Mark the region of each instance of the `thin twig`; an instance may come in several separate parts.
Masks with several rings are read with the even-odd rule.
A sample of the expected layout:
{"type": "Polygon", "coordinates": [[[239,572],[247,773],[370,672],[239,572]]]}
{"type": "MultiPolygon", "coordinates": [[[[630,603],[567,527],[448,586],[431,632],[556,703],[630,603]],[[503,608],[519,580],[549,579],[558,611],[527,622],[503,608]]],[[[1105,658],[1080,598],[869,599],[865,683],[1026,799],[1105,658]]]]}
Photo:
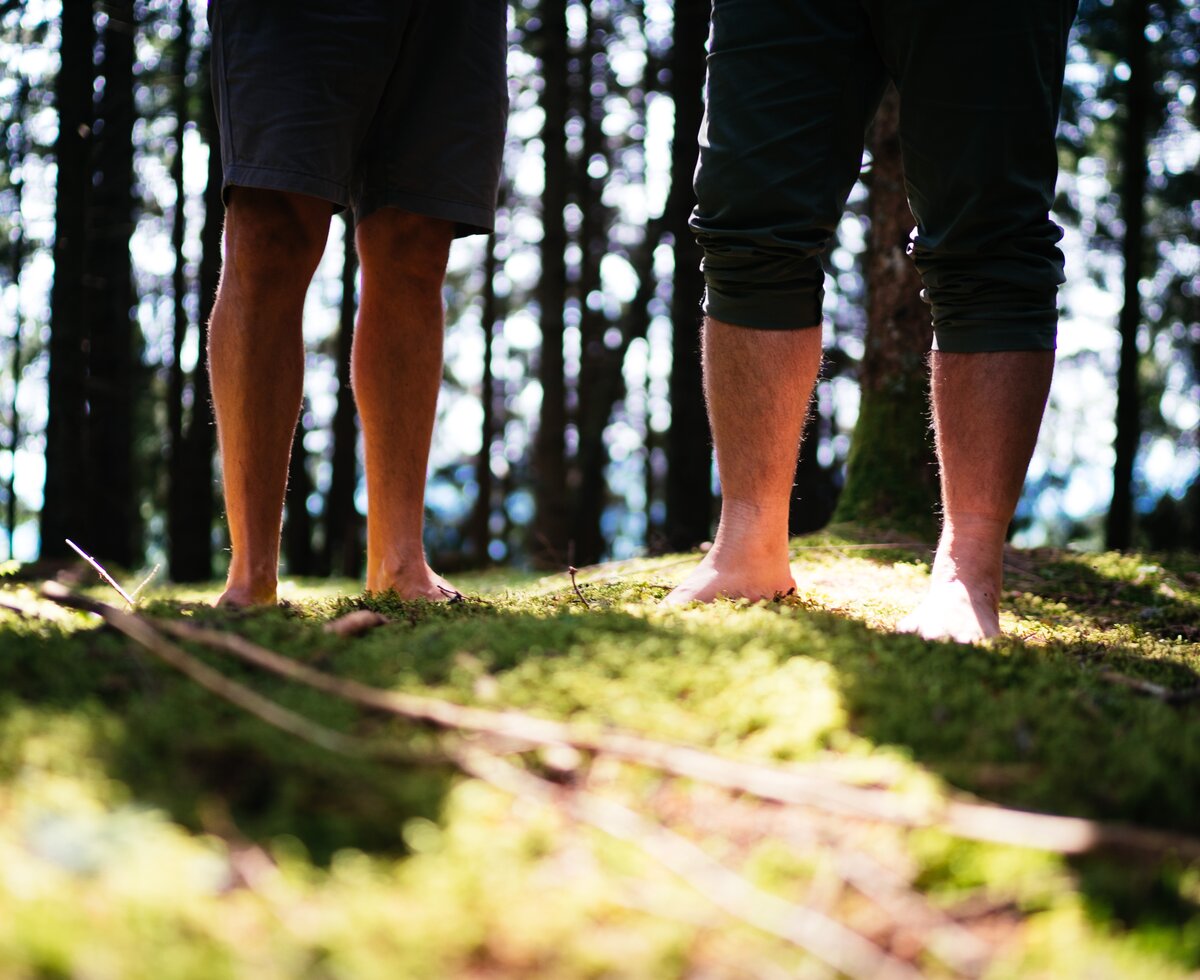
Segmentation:
{"type": "MultiPolygon", "coordinates": [[[[330,675],[255,644],[238,635],[199,628],[179,621],[156,620],[154,624],[134,614],[121,614],[181,638],[226,651],[265,670],[372,709],[458,731],[471,731],[514,742],[540,746],[569,746],[785,804],[808,806],[832,813],[907,827],[935,827],[962,838],[1077,855],[1106,847],[1156,854],[1171,852],[1190,860],[1200,860],[1200,839],[1168,831],[1018,810],[975,802],[922,800],[884,789],[861,787],[831,777],[825,767],[779,767],[730,759],[701,750],[621,732],[596,732],[514,711],[496,711],[460,705],[439,699],[389,691],[330,675]]],[[[47,583],[42,593],[58,602],[66,594],[70,605],[102,614],[121,612],[96,600],[68,593],[55,583],[47,583]]]]}
{"type": "Polygon", "coordinates": [[[134,609],[136,605],[135,601],[98,562],[84,551],[70,539],[64,539],[66,544],[70,547],[95,569],[98,573],[126,602],[130,609],[134,609]]]}
{"type": "Polygon", "coordinates": [[[1200,684],[1176,690],[1144,679],[1132,677],[1112,670],[1102,670],[1096,675],[1104,681],[1129,688],[1138,692],[1149,695],[1169,704],[1177,704],[1200,699],[1200,684]]]}
{"type": "Polygon", "coordinates": [[[576,579],[576,575],[579,570],[573,565],[568,567],[568,571],[570,575],[572,585],[576,594],[584,606],[590,609],[591,605],[584,596],[576,579]]]}
{"type": "Polygon", "coordinates": [[[42,594],[54,602],[100,615],[108,624],[135,641],[144,648],[212,693],[273,726],[330,751],[343,754],[383,756],[395,755],[371,743],[343,734],[311,721],[242,685],[226,677],[186,652],[158,632],[145,618],[72,593],[59,583],[47,582],[42,585],[42,594]]]}
{"type": "Polygon", "coordinates": [[[132,593],[132,600],[136,603],[139,599],[142,593],[151,583],[156,577],[161,569],[161,563],[157,563],[150,572],[132,593]]]}
{"type": "Polygon", "coordinates": [[[716,861],[691,841],[614,801],[581,790],[561,791],[553,784],[490,755],[468,749],[457,756],[458,764],[468,773],[515,796],[561,806],[573,817],[637,847],[731,916],[800,947],[850,977],[889,980],[916,980],[920,975],[912,967],[891,956],[857,932],[817,910],[786,901],[759,889],[745,878],[716,861]]]}

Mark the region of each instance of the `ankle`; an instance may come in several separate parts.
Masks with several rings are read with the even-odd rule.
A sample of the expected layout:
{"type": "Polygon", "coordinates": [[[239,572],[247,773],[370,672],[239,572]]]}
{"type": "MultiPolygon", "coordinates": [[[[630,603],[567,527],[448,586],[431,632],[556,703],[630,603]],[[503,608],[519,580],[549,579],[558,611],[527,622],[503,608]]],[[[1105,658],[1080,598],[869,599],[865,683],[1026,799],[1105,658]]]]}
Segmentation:
{"type": "Polygon", "coordinates": [[[424,580],[434,575],[423,552],[392,554],[373,562],[369,561],[368,589],[374,591],[396,588],[398,584],[424,580]]]}
{"type": "Polygon", "coordinates": [[[983,585],[998,592],[1002,576],[1003,552],[1008,523],[983,519],[970,519],[946,523],[940,538],[932,570],[935,580],[952,581],[983,585]]]}
{"type": "Polygon", "coordinates": [[[777,556],[786,559],[788,543],[786,509],[769,508],[752,501],[724,499],[717,532],[712,549],[713,553],[733,551],[762,557],[777,556]]]}
{"type": "Polygon", "coordinates": [[[233,560],[227,576],[225,593],[235,595],[256,603],[275,602],[278,584],[278,568],[276,564],[254,566],[233,560]]]}

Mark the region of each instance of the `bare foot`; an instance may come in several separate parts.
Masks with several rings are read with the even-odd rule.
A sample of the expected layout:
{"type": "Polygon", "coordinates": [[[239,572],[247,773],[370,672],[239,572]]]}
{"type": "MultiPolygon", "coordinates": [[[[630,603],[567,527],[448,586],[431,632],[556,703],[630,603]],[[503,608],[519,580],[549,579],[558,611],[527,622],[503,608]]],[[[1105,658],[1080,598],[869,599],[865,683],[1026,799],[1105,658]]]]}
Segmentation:
{"type": "Polygon", "coordinates": [[[381,592],[392,592],[404,600],[421,599],[432,601],[449,601],[462,594],[442,577],[433,572],[427,563],[423,561],[419,565],[396,568],[389,572],[381,572],[369,576],[366,591],[370,593],[381,592]]]}
{"type": "Polygon", "coordinates": [[[795,591],[795,582],[784,553],[782,561],[778,558],[770,562],[757,562],[718,552],[715,546],[698,566],[662,600],[664,604],[676,606],[694,602],[711,602],[718,598],[746,598],[754,601],[779,597],[795,591]]]}
{"type": "Polygon", "coordinates": [[[999,599],[1002,576],[1002,540],[979,540],[971,534],[955,536],[944,536],[934,561],[929,591],[918,607],[898,624],[898,631],[915,633],[929,640],[949,640],[963,644],[975,643],[1000,634],[999,599]]]}
{"type": "Polygon", "coordinates": [[[216,601],[214,605],[218,607],[229,608],[269,607],[277,604],[275,587],[254,589],[250,587],[227,585],[226,589],[216,601]]]}
{"type": "Polygon", "coordinates": [[[973,591],[962,581],[934,583],[922,603],[898,624],[898,631],[915,633],[929,640],[948,640],[968,645],[1001,634],[995,593],[989,590],[973,591]]]}

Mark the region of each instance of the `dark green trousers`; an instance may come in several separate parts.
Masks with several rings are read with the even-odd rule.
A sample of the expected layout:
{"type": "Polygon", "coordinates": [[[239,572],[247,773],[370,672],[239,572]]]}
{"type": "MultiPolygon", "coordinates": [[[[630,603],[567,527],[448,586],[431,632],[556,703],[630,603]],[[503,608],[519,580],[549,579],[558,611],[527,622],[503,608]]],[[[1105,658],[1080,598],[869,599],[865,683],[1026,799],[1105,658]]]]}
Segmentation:
{"type": "Polygon", "coordinates": [[[891,77],[901,97],[900,131],[909,199],[917,223],[909,249],[924,280],[926,300],[931,304],[936,348],[948,351],[1044,350],[1055,347],[1057,286],[1064,280],[1059,228],[1049,218],[1057,172],[1055,140],[1067,39],[1077,0],[714,0],[706,108],[696,180],[697,205],[691,225],[704,251],[705,313],[731,324],[768,329],[794,329],[820,324],[823,293],[821,255],[828,248],[860,169],[865,132],[891,77]]]}

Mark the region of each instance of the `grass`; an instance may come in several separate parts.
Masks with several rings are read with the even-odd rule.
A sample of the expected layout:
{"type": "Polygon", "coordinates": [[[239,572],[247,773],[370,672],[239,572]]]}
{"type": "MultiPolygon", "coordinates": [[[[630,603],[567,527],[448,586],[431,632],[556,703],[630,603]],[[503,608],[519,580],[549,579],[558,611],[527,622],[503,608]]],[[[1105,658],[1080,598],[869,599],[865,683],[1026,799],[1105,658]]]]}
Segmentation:
{"type": "MultiPolygon", "coordinates": [[[[781,977],[822,975],[805,953],[729,917],[637,850],[570,820],[561,809],[515,798],[444,766],[400,767],[334,756],[271,729],[200,690],[91,617],[40,605],[36,618],[0,612],[0,976],[7,978],[781,977]]],[[[280,609],[233,614],[208,607],[215,590],[151,590],[142,611],[232,630],[326,671],[380,686],[690,743],[752,760],[810,762],[915,796],[967,793],[1009,806],[1200,834],[1200,699],[1174,704],[1111,681],[1113,673],[1184,691],[1200,681],[1200,561],[1196,558],[1013,552],[1003,610],[1004,638],[976,648],[926,642],[888,630],[921,593],[927,553],[882,547],[845,530],[794,541],[800,595],[776,603],[667,610],[656,603],[695,558],[676,556],[585,570],[579,577],[586,608],[565,575],[535,580],[493,573],[455,583],[481,600],[439,606],[355,595],[352,584],[294,583],[280,609]],[[325,634],[323,624],[359,607],[382,611],[392,622],[356,639],[325,634]]],[[[598,758],[578,776],[587,789],[664,822],[769,893],[829,911],[929,976],[953,976],[933,933],[962,930],[986,952],[986,977],[1186,978],[1200,971],[1200,865],[1111,854],[1072,858],[773,806],[598,758]],[[863,895],[894,880],[917,912],[901,914],[863,895]],[[875,870],[856,885],[847,869],[864,859],[875,870]]],[[[429,751],[430,732],[362,715],[340,702],[205,654],[224,673],[327,726],[429,751]]],[[[37,602],[12,568],[0,601],[37,602]]],[[[552,775],[535,754],[524,764],[552,775]]]]}

